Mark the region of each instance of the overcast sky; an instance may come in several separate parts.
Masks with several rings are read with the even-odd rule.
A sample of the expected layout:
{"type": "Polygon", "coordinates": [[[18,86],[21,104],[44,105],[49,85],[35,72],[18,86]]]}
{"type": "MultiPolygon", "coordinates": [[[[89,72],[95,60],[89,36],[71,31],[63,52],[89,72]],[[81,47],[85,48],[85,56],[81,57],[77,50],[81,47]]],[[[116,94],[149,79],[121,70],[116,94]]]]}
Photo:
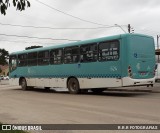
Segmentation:
{"type": "Polygon", "coordinates": [[[44,3],[43,4],[34,0],[29,0],[31,4],[31,8],[26,8],[26,10],[21,12],[17,11],[12,5],[8,8],[6,16],[0,15],[0,48],[4,48],[11,53],[12,52],[23,50],[28,46],[37,45],[46,46],[55,45],[59,44],[66,43],[76,40],[83,40],[102,37],[107,36],[118,34],[122,34],[127,32],[127,25],[130,24],[134,29],[136,33],[141,33],[151,35],[155,37],[160,34],[160,0],[38,0],[44,3]],[[39,27],[50,27],[48,28],[18,27],[12,25],[30,26],[39,27]],[[53,29],[55,28],[83,28],[81,29],[53,29]],[[121,25],[121,28],[117,27],[110,27],[116,24],[121,25]],[[20,37],[11,36],[9,35],[15,35],[20,37]],[[28,36],[23,38],[19,36],[28,36]],[[3,24],[11,24],[11,26],[3,24]],[[30,38],[32,37],[39,37],[37,38],[30,38]],[[59,40],[53,40],[57,38],[59,40]]]}

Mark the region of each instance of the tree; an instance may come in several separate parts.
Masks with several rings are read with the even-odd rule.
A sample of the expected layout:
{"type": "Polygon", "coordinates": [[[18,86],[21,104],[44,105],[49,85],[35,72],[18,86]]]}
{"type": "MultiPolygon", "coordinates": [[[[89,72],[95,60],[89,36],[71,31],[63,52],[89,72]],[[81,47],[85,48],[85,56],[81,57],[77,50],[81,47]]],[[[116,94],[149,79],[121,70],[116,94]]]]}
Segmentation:
{"type": "MultiPolygon", "coordinates": [[[[26,7],[30,7],[31,6],[29,1],[27,0],[12,0],[13,2],[13,6],[16,7],[17,10],[21,11],[25,10],[26,7]]],[[[9,0],[0,0],[0,10],[1,14],[6,15],[6,11],[10,5],[10,4],[9,0]]]]}
{"type": "Polygon", "coordinates": [[[9,63],[7,61],[9,56],[8,50],[7,52],[5,49],[0,49],[0,65],[5,65],[9,63]]]}

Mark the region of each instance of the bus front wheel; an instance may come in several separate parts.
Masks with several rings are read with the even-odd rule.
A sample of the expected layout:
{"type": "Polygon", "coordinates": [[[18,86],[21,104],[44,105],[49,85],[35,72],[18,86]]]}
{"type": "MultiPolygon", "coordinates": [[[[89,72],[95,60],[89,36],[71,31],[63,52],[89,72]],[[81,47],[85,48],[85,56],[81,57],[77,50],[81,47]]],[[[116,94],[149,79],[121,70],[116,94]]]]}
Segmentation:
{"type": "Polygon", "coordinates": [[[74,78],[70,78],[68,82],[68,89],[71,94],[76,94],[80,93],[80,89],[78,80],[74,78]]]}
{"type": "Polygon", "coordinates": [[[27,88],[27,83],[24,77],[21,81],[21,86],[22,90],[27,90],[28,86],[27,88]]]}

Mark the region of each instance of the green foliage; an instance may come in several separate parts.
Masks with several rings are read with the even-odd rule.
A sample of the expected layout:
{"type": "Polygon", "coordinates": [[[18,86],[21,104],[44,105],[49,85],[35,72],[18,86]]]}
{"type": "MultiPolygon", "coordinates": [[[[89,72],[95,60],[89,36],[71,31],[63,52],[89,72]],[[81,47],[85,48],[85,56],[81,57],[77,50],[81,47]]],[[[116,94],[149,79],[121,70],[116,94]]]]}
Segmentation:
{"type": "MultiPolygon", "coordinates": [[[[27,0],[12,0],[13,2],[13,6],[16,7],[17,10],[21,11],[25,10],[25,7],[30,7],[31,5],[29,1],[27,0]]],[[[10,5],[10,4],[9,0],[0,0],[0,10],[1,14],[6,15],[6,11],[7,9],[10,5]]]]}
{"type": "Polygon", "coordinates": [[[9,56],[8,50],[7,52],[5,49],[0,49],[0,65],[5,65],[9,63],[7,61],[9,56]]]}

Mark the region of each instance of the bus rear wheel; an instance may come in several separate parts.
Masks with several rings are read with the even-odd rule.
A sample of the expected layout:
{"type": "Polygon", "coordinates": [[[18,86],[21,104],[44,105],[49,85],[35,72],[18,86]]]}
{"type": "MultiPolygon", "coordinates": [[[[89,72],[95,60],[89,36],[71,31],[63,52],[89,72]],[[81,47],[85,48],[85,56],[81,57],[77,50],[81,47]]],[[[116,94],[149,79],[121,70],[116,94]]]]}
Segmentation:
{"type": "Polygon", "coordinates": [[[70,78],[68,82],[68,89],[71,94],[76,94],[80,93],[80,89],[78,80],[74,78],[70,78]]]}
{"type": "Polygon", "coordinates": [[[24,77],[21,81],[21,86],[22,90],[27,90],[28,89],[26,80],[25,79],[24,77]]]}

